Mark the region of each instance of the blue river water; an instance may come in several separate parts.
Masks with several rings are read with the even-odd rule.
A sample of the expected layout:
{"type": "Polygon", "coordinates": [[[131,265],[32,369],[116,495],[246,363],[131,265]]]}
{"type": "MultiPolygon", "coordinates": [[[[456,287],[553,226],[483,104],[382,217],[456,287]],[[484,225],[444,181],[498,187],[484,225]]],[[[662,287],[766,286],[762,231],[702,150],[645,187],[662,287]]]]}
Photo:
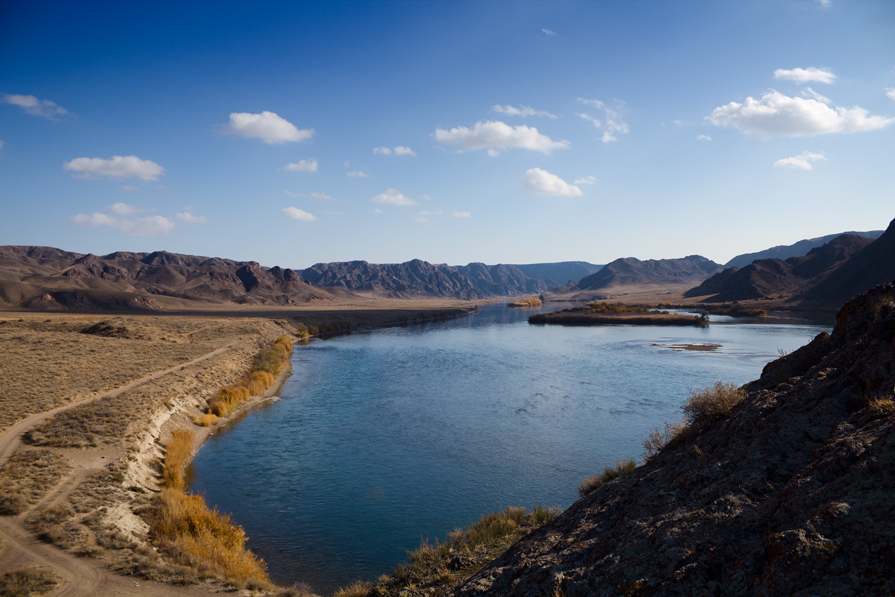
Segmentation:
{"type": "Polygon", "coordinates": [[[324,594],[355,579],[373,579],[386,572],[424,539],[439,539],[487,513],[510,505],[567,507],[577,499],[577,487],[584,478],[621,459],[640,458],[648,430],[681,417],[680,406],[692,390],[720,381],[743,383],[757,378],[767,362],[810,341],[818,333],[832,329],[832,322],[792,319],[734,320],[713,315],[709,328],[613,326],[584,327],[532,326],[526,322],[531,311],[492,304],[469,318],[363,332],[297,346],[292,359],[293,372],[280,391],[280,399],[256,410],[210,438],[192,464],[191,488],[245,527],[249,547],[266,561],[272,578],[281,583],[303,582],[324,594]],[[716,351],[679,350],[682,344],[718,344],[716,351]]]}

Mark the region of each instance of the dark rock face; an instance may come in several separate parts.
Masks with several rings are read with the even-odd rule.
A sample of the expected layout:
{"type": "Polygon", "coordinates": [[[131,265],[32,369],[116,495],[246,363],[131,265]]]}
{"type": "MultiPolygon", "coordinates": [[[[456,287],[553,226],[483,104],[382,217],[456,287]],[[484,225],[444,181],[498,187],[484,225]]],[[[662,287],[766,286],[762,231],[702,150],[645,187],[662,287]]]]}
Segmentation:
{"type": "Polygon", "coordinates": [[[848,259],[872,243],[872,239],[849,235],[842,235],[819,247],[813,248],[805,256],[788,258],[784,261],[779,259],[764,259],[755,261],[741,269],[729,268],[711,277],[700,285],[685,292],[684,297],[713,295],[705,301],[722,302],[769,298],[799,293],[822,281],[848,259]]]}
{"type": "Polygon", "coordinates": [[[728,418],[702,419],[644,465],[579,500],[554,521],[526,537],[459,587],[454,595],[677,596],[708,595],[818,595],[879,596],[895,594],[895,396],[895,284],[878,286],[851,301],[840,310],[833,334],[821,334],[808,345],[766,366],[760,379],[744,386],[746,396],[728,418]]]}
{"type": "Polygon", "coordinates": [[[776,259],[785,260],[791,257],[798,257],[807,255],[811,249],[821,246],[842,235],[851,235],[873,240],[878,238],[883,234],[882,230],[864,232],[848,231],[800,241],[791,245],[782,245],[754,253],[738,255],[725,264],[724,268],[743,268],[756,260],[765,259],[776,259]]]}
{"type": "Polygon", "coordinates": [[[320,263],[300,272],[303,278],[313,283],[328,287],[339,287],[362,293],[394,298],[429,297],[442,297],[468,300],[487,297],[526,294],[537,294],[547,288],[543,282],[529,278],[513,266],[505,265],[488,266],[482,263],[472,263],[465,266],[436,265],[417,259],[399,264],[371,264],[365,261],[339,262],[325,264],[320,263]]]}
{"type": "Polygon", "coordinates": [[[116,252],[105,256],[83,255],[45,247],[0,246],[0,300],[9,304],[41,310],[95,310],[99,309],[152,310],[165,308],[158,296],[193,301],[223,303],[286,305],[332,299],[333,293],[305,282],[295,271],[278,267],[267,269],[256,263],[169,253],[164,251],[149,253],[116,252]]]}

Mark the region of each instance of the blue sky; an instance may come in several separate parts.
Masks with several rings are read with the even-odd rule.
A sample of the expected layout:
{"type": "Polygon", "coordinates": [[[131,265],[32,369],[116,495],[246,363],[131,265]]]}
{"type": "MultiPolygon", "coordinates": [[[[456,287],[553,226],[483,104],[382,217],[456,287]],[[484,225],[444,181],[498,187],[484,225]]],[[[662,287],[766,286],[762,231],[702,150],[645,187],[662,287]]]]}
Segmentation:
{"type": "Polygon", "coordinates": [[[840,231],[882,229],[895,215],[895,2],[832,0],[747,1],[491,2],[38,2],[3,2],[0,11],[0,244],[46,245],[84,253],[165,250],[303,268],[319,262],[359,259],[386,263],[419,258],[435,263],[525,263],[571,260],[605,263],[619,257],[669,258],[698,253],[722,263],[740,253],[840,231]]]}

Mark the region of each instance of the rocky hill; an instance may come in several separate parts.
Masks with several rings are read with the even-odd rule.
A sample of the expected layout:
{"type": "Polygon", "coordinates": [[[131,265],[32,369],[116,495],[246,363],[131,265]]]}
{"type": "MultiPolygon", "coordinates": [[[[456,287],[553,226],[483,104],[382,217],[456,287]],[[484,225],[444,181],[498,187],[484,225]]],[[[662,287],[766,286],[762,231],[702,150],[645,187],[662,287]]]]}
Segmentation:
{"type": "MultiPolygon", "coordinates": [[[[875,241],[869,238],[847,234],[836,237],[824,245],[812,249],[804,256],[785,259],[759,259],[740,269],[735,267],[726,269],[706,280],[700,285],[685,292],[684,297],[696,297],[707,296],[704,302],[725,302],[755,299],[772,299],[787,298],[805,291],[823,280],[852,256],[875,241]]],[[[839,304],[852,297],[855,293],[842,300],[839,304]]]]}
{"type": "Polygon", "coordinates": [[[545,595],[582,596],[805,595],[879,596],[895,594],[895,424],[895,285],[887,283],[863,294],[841,308],[833,334],[822,333],[806,346],[767,365],[758,380],[743,386],[744,398],[728,415],[702,414],[642,466],[597,488],[542,528],[529,534],[451,593],[457,596],[502,596],[545,595]]]}
{"type": "Polygon", "coordinates": [[[367,295],[393,298],[442,297],[467,300],[500,296],[511,296],[523,294],[538,294],[548,288],[544,282],[530,278],[511,265],[486,265],[482,263],[471,263],[465,266],[436,265],[418,259],[398,264],[373,264],[363,261],[320,263],[302,271],[301,275],[305,280],[327,287],[340,288],[367,295]]]}
{"type": "Polygon", "coordinates": [[[618,259],[606,265],[597,272],[583,278],[578,282],[551,289],[543,295],[546,300],[598,300],[606,297],[607,289],[636,286],[640,288],[648,286],[686,289],[687,285],[696,284],[723,270],[721,265],[699,255],[694,255],[679,259],[641,260],[634,258],[618,259]]]}
{"type": "Polygon", "coordinates": [[[254,262],[240,262],[226,259],[174,254],[163,251],[148,253],[118,252],[103,256],[67,252],[50,247],[2,246],[0,250],[0,304],[43,310],[150,309],[173,309],[225,303],[271,305],[286,305],[331,300],[339,294],[304,281],[294,270],[277,267],[265,268],[254,262]]]}
{"type": "Polygon", "coordinates": [[[776,259],[785,260],[791,257],[798,257],[807,255],[811,249],[822,246],[837,237],[846,234],[874,240],[883,234],[883,230],[861,232],[851,231],[828,235],[811,239],[805,239],[791,245],[781,245],[757,252],[738,255],[725,264],[724,268],[741,268],[748,265],[756,260],[765,259],[776,259]]]}
{"type": "Polygon", "coordinates": [[[834,307],[864,291],[881,283],[895,279],[895,220],[893,220],[885,231],[879,238],[856,253],[828,276],[796,298],[800,301],[800,306],[811,307],[834,307]]]}
{"type": "Polygon", "coordinates": [[[569,282],[576,282],[589,275],[597,272],[604,266],[582,261],[568,261],[561,262],[530,264],[514,264],[523,274],[531,278],[542,280],[550,288],[556,287],[569,282]]]}

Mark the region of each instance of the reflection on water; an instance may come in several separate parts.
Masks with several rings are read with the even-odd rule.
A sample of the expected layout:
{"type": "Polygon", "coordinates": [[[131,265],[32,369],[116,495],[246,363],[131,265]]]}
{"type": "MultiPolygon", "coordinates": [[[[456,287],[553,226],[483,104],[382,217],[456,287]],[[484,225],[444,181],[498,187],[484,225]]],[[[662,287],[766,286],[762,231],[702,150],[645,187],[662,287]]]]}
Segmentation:
{"type": "MultiPolygon", "coordinates": [[[[616,326],[588,327],[529,326],[525,319],[533,312],[493,304],[468,318],[348,335],[295,348],[292,376],[281,390],[281,399],[211,438],[194,461],[192,490],[204,492],[209,503],[231,514],[247,531],[250,547],[268,562],[272,578],[281,582],[304,581],[323,593],[359,577],[371,579],[387,571],[423,538],[436,539],[486,513],[510,505],[571,505],[581,479],[622,458],[639,457],[648,430],[677,417],[690,388],[701,388],[719,380],[743,383],[757,377],[765,363],[808,342],[832,323],[766,319],[695,328],[616,326]],[[714,346],[712,350],[676,350],[681,346],[714,346]]],[[[542,311],[558,309],[564,305],[547,305],[542,311]]]]}

